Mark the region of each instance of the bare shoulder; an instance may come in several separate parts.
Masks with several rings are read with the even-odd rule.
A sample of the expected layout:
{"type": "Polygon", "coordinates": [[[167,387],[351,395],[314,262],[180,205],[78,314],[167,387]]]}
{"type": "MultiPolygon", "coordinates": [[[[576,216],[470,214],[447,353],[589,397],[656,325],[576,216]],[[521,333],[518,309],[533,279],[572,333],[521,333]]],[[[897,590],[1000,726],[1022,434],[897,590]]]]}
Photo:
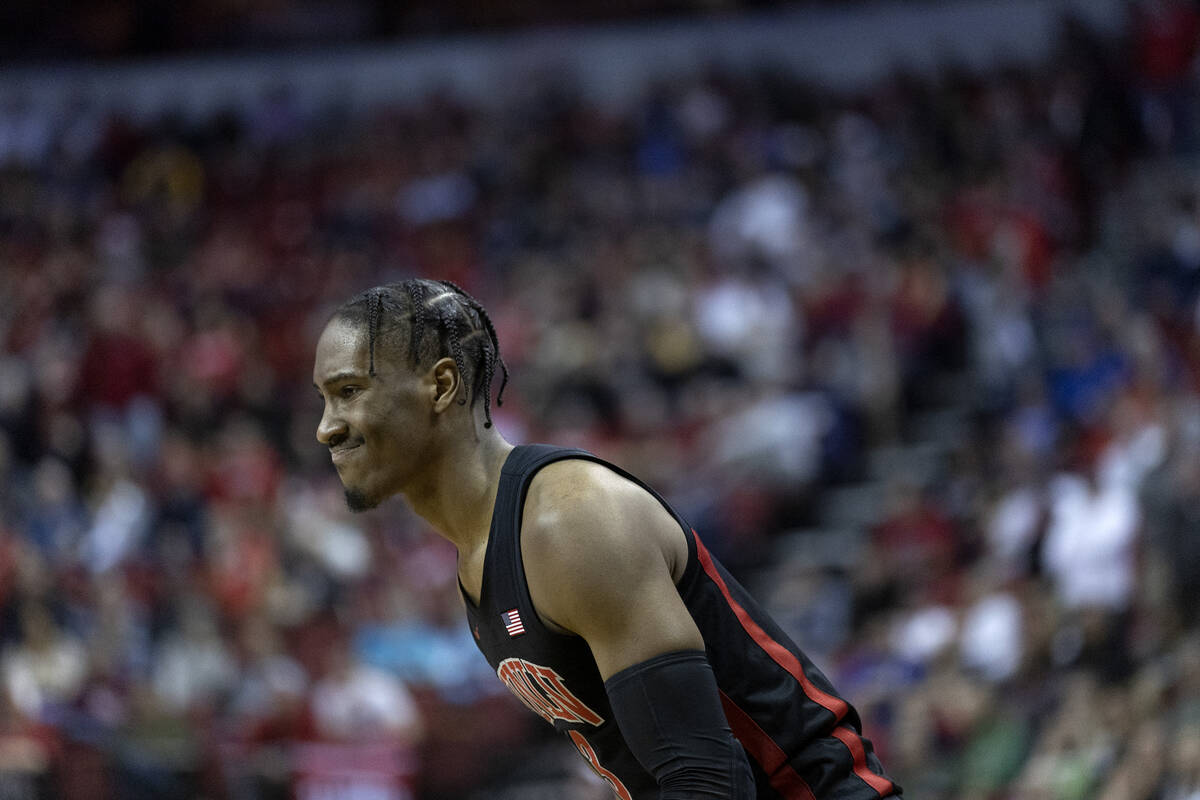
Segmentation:
{"type": "Polygon", "coordinates": [[[583,459],[567,459],[552,463],[540,469],[531,482],[525,501],[524,524],[540,527],[556,527],[564,522],[583,523],[596,516],[634,512],[644,506],[659,504],[639,486],[601,464],[583,459]]]}
{"type": "Polygon", "coordinates": [[[681,527],[657,499],[640,486],[601,464],[581,459],[568,459],[545,466],[532,480],[524,505],[522,529],[522,552],[535,605],[540,595],[552,617],[558,587],[593,588],[602,592],[608,582],[618,588],[622,581],[635,580],[647,570],[662,570],[671,580],[677,579],[686,560],[687,546],[681,527]]]}
{"type": "Polygon", "coordinates": [[[545,466],[531,482],[523,514],[521,549],[531,598],[538,616],[555,630],[579,635],[587,642],[603,679],[624,668],[668,651],[703,649],[704,640],[676,588],[687,561],[687,537],[671,513],[651,493],[603,465],[573,458],[545,466]]]}
{"type": "Polygon", "coordinates": [[[679,527],[672,516],[655,497],[640,486],[601,464],[583,459],[568,459],[550,464],[539,471],[530,484],[523,512],[523,537],[528,536],[532,544],[558,549],[566,542],[575,543],[584,538],[601,547],[622,549],[656,541],[679,527]]]}

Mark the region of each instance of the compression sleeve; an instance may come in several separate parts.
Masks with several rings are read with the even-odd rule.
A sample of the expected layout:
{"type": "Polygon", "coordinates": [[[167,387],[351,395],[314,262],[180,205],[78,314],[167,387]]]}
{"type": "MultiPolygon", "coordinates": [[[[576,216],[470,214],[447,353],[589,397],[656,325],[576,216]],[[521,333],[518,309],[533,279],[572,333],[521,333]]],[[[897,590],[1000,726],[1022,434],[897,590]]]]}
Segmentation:
{"type": "Polygon", "coordinates": [[[708,798],[715,800],[752,800],[755,796],[755,782],[743,749],[733,736],[723,713],[713,672],[702,651],[682,651],[661,655],[627,668],[610,677],[605,684],[615,718],[623,736],[637,760],[659,783],[661,800],[708,798]]]}

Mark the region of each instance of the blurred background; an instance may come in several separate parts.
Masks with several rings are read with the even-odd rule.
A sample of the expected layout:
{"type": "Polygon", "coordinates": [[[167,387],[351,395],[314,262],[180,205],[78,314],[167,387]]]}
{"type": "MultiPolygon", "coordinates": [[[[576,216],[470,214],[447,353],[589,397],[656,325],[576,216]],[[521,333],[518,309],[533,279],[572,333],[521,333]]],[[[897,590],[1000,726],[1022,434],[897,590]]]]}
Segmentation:
{"type": "Polygon", "coordinates": [[[662,491],[857,707],[891,775],[922,800],[1195,800],[1200,797],[1200,259],[1200,9],[1193,0],[943,0],[939,2],[678,0],[455,2],[261,0],[6,2],[0,10],[0,798],[597,799],[607,795],[572,748],[504,691],[465,630],[451,548],[399,502],[352,517],[315,431],[321,404],[310,384],[313,343],[332,307],[364,287],[417,274],[458,281],[490,308],[513,378],[496,423],[511,440],[582,445],[638,474],[662,491]]]}

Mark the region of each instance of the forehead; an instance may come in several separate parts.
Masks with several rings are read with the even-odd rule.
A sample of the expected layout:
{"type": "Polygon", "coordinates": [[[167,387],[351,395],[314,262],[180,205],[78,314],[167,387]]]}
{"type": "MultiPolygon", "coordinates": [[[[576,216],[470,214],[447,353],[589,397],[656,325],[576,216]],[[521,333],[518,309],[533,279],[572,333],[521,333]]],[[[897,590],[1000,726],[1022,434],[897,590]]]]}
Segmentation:
{"type": "Polygon", "coordinates": [[[334,319],[327,324],[318,341],[315,356],[313,379],[316,384],[321,385],[332,376],[349,371],[357,372],[366,375],[369,369],[369,342],[365,331],[359,326],[340,319],[334,319]]]}

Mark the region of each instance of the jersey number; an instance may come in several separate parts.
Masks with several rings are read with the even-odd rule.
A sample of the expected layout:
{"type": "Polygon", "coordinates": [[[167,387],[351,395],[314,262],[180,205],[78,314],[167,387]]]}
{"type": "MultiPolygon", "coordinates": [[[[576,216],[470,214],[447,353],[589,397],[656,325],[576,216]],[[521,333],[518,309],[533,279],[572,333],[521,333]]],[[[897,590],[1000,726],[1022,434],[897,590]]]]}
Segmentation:
{"type": "Polygon", "coordinates": [[[617,797],[621,800],[632,800],[630,793],[617,777],[601,765],[593,748],[578,731],[572,730],[568,732],[570,737],[583,757],[587,760],[593,771],[610,785],[617,797]]]}

